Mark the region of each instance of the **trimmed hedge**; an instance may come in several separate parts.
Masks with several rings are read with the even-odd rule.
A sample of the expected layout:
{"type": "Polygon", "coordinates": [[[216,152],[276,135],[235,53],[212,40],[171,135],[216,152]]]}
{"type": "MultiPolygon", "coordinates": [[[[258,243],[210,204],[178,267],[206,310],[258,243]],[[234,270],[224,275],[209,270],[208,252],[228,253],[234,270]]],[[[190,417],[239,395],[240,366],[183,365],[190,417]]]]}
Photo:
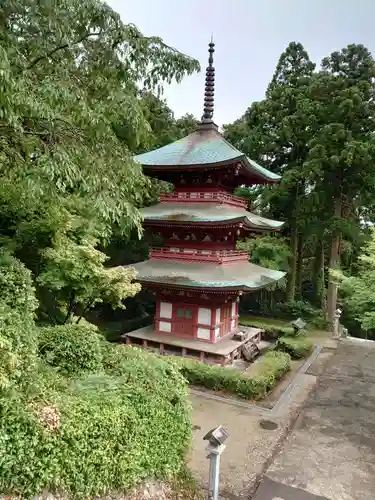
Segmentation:
{"type": "Polygon", "coordinates": [[[305,337],[291,337],[286,336],[279,338],[276,345],[276,350],[287,353],[291,356],[292,359],[301,359],[308,356],[311,352],[313,347],[313,342],[309,339],[305,337]]]}
{"type": "Polygon", "coordinates": [[[283,325],[282,323],[278,324],[277,322],[273,323],[266,320],[262,320],[262,318],[240,317],[239,323],[243,325],[262,329],[265,333],[265,337],[269,340],[275,340],[282,336],[294,336],[294,330],[292,326],[283,325]]]}
{"type": "Polygon", "coordinates": [[[137,483],[148,478],[167,479],[177,475],[183,470],[191,438],[190,406],[187,401],[187,383],[179,371],[167,361],[126,346],[109,346],[113,349],[104,347],[103,361],[108,373],[94,374],[75,380],[59,376],[61,383],[58,389],[52,384],[43,385],[31,395],[16,390],[0,392],[1,419],[0,424],[0,440],[2,455],[0,475],[0,492],[24,498],[40,495],[45,491],[72,498],[89,498],[109,495],[128,490],[137,483]]]}
{"type": "Polygon", "coordinates": [[[89,324],[67,324],[40,328],[38,341],[39,349],[39,353],[49,365],[56,367],[63,375],[76,375],[98,371],[102,371],[102,347],[104,343],[103,337],[97,332],[97,328],[89,324]]]}
{"type": "Polygon", "coordinates": [[[184,358],[172,358],[182,374],[188,381],[191,385],[201,386],[214,391],[223,391],[234,394],[245,399],[259,399],[265,396],[267,392],[271,389],[282,376],[289,371],[291,360],[289,354],[275,351],[270,351],[263,356],[257,363],[257,369],[255,374],[250,377],[246,372],[240,372],[233,369],[210,365],[184,358]]]}

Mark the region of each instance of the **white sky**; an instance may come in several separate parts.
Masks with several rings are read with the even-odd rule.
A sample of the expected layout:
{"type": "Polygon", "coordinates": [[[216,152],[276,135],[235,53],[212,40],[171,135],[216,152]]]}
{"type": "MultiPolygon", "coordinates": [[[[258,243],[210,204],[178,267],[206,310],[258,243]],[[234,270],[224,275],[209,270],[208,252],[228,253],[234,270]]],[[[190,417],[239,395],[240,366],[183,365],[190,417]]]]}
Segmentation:
{"type": "Polygon", "coordinates": [[[166,43],[199,60],[203,70],[200,74],[188,77],[179,85],[175,84],[165,89],[165,97],[177,116],[190,112],[200,119],[203,105],[204,73],[208,56],[207,45],[213,32],[216,45],[215,60],[216,76],[215,99],[215,122],[219,124],[230,123],[242,115],[251,102],[262,99],[281,53],[291,41],[301,42],[314,62],[319,62],[325,56],[351,43],[361,43],[375,53],[375,2],[368,0],[192,0],[186,2],[175,0],[107,0],[108,4],[119,13],[125,23],[133,23],[147,35],[161,36],[166,43]]]}

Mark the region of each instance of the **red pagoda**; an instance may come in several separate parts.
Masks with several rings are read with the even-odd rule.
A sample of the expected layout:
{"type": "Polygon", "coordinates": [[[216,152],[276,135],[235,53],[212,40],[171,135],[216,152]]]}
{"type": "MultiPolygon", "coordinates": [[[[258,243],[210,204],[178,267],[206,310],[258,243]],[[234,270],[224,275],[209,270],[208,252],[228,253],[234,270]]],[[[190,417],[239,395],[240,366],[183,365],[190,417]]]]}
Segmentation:
{"type": "Polygon", "coordinates": [[[245,346],[256,345],[260,340],[261,330],[238,327],[238,303],[241,295],[267,286],[283,277],[285,273],[260,267],[249,262],[248,253],[236,250],[237,238],[279,230],[283,223],[261,217],[247,211],[247,201],[232,194],[239,185],[271,184],[279,181],[280,177],[262,167],[235,148],[224,139],[213,120],[215,70],[213,66],[214,42],[209,45],[209,62],[206,72],[204,111],[201,122],[195,132],[173,143],[135,157],[136,161],[142,164],[145,174],[172,183],[175,187],[173,192],[161,195],[158,205],[143,209],[144,227],[164,238],[163,248],[151,248],[148,260],[132,265],[138,272],[137,280],[143,285],[152,289],[156,294],[156,312],[154,325],[125,334],[126,342],[156,348],[162,353],[179,351],[184,356],[196,356],[203,360],[226,364],[241,356],[245,346]]]}

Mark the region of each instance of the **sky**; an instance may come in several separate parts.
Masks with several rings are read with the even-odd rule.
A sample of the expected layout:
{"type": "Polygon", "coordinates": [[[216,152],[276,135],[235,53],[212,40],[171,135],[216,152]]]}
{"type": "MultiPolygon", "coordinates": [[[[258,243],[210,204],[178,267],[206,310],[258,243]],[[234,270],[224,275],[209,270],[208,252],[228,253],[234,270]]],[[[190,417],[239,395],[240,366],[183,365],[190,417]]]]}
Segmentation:
{"type": "Polygon", "coordinates": [[[133,23],[146,35],[160,36],[167,43],[201,62],[202,72],[185,78],[182,83],[169,86],[165,89],[164,96],[177,117],[191,112],[199,119],[202,114],[205,72],[208,56],[208,43],[213,33],[215,45],[214,64],[216,72],[215,85],[215,122],[219,125],[230,123],[241,116],[252,102],[261,100],[274,71],[280,55],[291,41],[301,42],[314,62],[319,63],[323,57],[352,43],[360,43],[368,47],[375,57],[375,2],[371,0],[190,0],[186,2],[181,0],[106,0],[109,5],[120,14],[124,23],[133,23]]]}

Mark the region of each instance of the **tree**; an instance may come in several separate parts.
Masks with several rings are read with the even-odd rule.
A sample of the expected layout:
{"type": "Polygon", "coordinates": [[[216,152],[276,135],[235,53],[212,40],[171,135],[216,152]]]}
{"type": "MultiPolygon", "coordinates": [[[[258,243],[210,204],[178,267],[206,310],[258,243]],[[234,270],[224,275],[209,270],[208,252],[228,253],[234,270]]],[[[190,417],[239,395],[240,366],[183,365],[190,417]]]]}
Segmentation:
{"type": "Polygon", "coordinates": [[[43,272],[39,275],[38,280],[40,285],[53,293],[58,306],[57,310],[65,313],[59,322],[59,317],[51,318],[55,323],[60,322],[64,324],[72,321],[79,323],[82,317],[98,302],[107,302],[114,308],[119,307],[124,308],[123,300],[134,295],[140,291],[141,286],[133,281],[137,275],[133,268],[117,267],[105,268],[104,264],[108,257],[95,248],[96,244],[95,240],[85,240],[75,243],[65,235],[60,235],[54,242],[54,246],[43,251],[45,263],[43,272]],[[73,320],[73,314],[79,315],[77,319],[73,320]]]}
{"type": "Polygon", "coordinates": [[[62,232],[78,246],[86,239],[104,244],[109,241],[113,226],[121,234],[130,234],[132,230],[141,231],[141,219],[137,209],[149,195],[151,188],[149,180],[143,175],[140,166],[134,162],[126,143],[117,137],[115,124],[124,122],[135,145],[150,132],[150,125],[144,115],[138,88],[159,92],[163,84],[198,69],[198,62],[167,46],[159,37],[144,37],[134,25],[125,25],[117,13],[98,0],[89,0],[83,3],[76,0],[49,0],[16,2],[3,0],[0,9],[0,161],[2,166],[0,189],[0,224],[2,241],[38,276],[43,270],[41,255],[46,248],[56,248],[59,239],[55,236],[62,232]],[[81,228],[86,227],[85,231],[75,228],[77,220],[81,228]],[[67,222],[73,226],[66,232],[67,222]]]}
{"type": "Polygon", "coordinates": [[[267,90],[265,100],[254,103],[240,120],[225,128],[225,136],[248,156],[257,159],[271,170],[283,175],[281,183],[277,188],[263,191],[263,203],[273,217],[286,220],[288,233],[290,237],[291,251],[290,271],[288,277],[288,286],[287,299],[292,302],[295,298],[297,275],[298,256],[302,256],[302,239],[303,223],[301,215],[306,191],[306,182],[302,167],[307,157],[308,151],[307,143],[310,137],[309,133],[310,118],[307,99],[307,93],[315,65],[311,62],[307,53],[300,43],[292,42],[281,55],[273,77],[267,90]]]}
{"type": "MultiPolygon", "coordinates": [[[[335,270],[340,266],[340,250],[343,238],[356,239],[360,232],[360,221],[361,211],[364,203],[370,204],[375,192],[375,177],[373,167],[375,159],[374,124],[375,117],[374,94],[375,62],[368,50],[361,45],[351,45],[339,52],[335,52],[323,60],[322,71],[315,76],[309,90],[310,101],[313,106],[315,121],[311,140],[309,142],[309,154],[305,166],[309,173],[310,182],[314,192],[319,192],[319,198],[325,213],[324,227],[330,238],[330,249],[329,268],[335,270]]],[[[327,320],[332,323],[337,299],[337,283],[331,276],[328,281],[327,302],[327,320]]]]}
{"type": "Polygon", "coordinates": [[[346,315],[353,318],[360,323],[361,327],[366,333],[375,330],[375,296],[372,292],[375,279],[375,232],[373,228],[371,232],[371,238],[364,247],[358,259],[359,264],[357,272],[355,276],[346,276],[341,273],[333,273],[332,279],[336,282],[340,284],[340,295],[343,302],[346,315]]]}

